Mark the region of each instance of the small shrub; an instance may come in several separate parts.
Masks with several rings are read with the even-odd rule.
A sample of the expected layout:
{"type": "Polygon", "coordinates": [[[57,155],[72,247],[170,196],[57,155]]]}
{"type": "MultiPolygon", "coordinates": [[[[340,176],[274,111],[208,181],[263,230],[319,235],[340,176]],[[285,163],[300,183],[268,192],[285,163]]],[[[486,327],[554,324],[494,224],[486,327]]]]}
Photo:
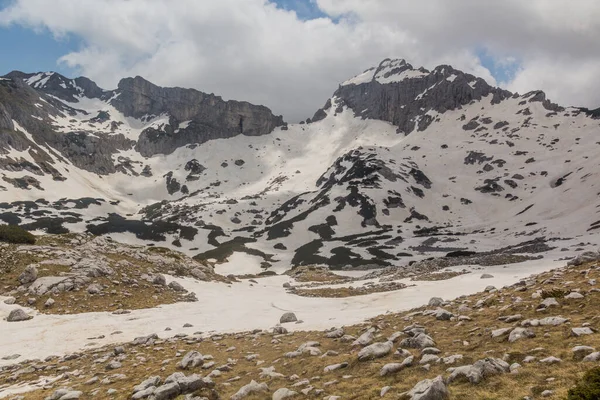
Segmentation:
{"type": "Polygon", "coordinates": [[[0,225],[0,241],[5,242],[17,244],[35,244],[35,236],[26,230],[18,226],[14,225],[0,225]]]}
{"type": "Polygon", "coordinates": [[[568,392],[567,400],[593,400],[600,399],[600,367],[596,367],[587,371],[577,385],[570,389],[568,392]]]}
{"type": "Polygon", "coordinates": [[[554,288],[550,290],[543,290],[541,294],[542,299],[551,298],[563,298],[570,292],[563,290],[554,288]]]}

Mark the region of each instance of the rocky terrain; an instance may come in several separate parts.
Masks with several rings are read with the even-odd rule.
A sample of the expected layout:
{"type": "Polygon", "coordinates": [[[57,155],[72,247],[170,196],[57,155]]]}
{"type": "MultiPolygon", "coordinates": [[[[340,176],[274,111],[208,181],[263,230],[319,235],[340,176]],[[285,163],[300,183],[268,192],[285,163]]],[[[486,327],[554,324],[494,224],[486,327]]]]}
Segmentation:
{"type": "Polygon", "coordinates": [[[122,79],[115,90],[104,90],[85,77],[71,79],[55,73],[11,72],[0,79],[0,221],[28,236],[25,242],[0,243],[0,399],[280,399],[292,398],[347,399],[401,398],[419,400],[454,398],[501,399],[562,399],[583,373],[600,360],[597,333],[598,234],[600,226],[599,113],[552,103],[543,92],[511,93],[444,64],[428,71],[398,59],[388,59],[343,83],[310,119],[291,125],[265,107],[184,88],[161,88],[139,77],[122,79]]]}
{"type": "Polygon", "coordinates": [[[8,297],[4,302],[8,304],[17,304],[33,308],[43,313],[62,314],[72,314],[95,311],[109,311],[117,313],[126,313],[131,309],[147,308],[182,301],[197,301],[195,294],[189,292],[175,282],[168,283],[163,274],[192,278],[203,281],[215,280],[225,282],[226,278],[216,275],[211,267],[203,265],[184,255],[165,248],[153,247],[139,247],[124,245],[103,237],[95,237],[89,234],[72,234],[38,238],[36,245],[3,244],[0,248],[0,295],[8,297]]]}
{"type": "MultiPolygon", "coordinates": [[[[137,338],[131,342],[16,363],[3,367],[0,373],[0,396],[7,398],[48,399],[104,398],[109,399],[285,399],[289,398],[350,399],[376,399],[380,398],[426,400],[454,398],[501,399],[563,399],[582,374],[600,361],[597,307],[600,294],[597,282],[600,278],[600,253],[588,252],[573,260],[567,266],[527,278],[507,287],[488,286],[483,292],[454,299],[431,298],[428,305],[405,312],[381,315],[357,325],[334,326],[324,331],[290,331],[303,316],[285,312],[271,329],[229,334],[207,334],[200,331],[172,336],[167,331],[137,338]]],[[[4,359],[18,359],[18,355],[6,355],[4,359]]]]}

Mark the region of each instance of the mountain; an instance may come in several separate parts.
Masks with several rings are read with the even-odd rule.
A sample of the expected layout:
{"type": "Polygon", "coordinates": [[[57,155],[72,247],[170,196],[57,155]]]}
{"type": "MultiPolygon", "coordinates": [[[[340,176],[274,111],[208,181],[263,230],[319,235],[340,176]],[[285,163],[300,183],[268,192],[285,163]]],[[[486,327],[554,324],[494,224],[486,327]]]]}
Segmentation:
{"type": "Polygon", "coordinates": [[[173,246],[200,260],[223,261],[235,253],[245,253],[244,261],[258,269],[280,270],[299,265],[324,264],[336,269],[383,267],[456,252],[542,253],[557,246],[570,252],[595,240],[600,227],[599,119],[596,111],[553,104],[540,90],[521,95],[488,85],[485,81],[443,64],[430,71],[412,66],[404,60],[387,60],[342,83],[330,99],[305,123],[289,125],[265,107],[229,100],[191,89],[161,88],[139,77],[122,79],[115,90],[103,90],[87,78],[69,79],[55,73],[26,74],[14,71],[0,79],[0,172],[2,176],[0,220],[32,230],[53,233],[87,231],[127,242],[173,246]]]}

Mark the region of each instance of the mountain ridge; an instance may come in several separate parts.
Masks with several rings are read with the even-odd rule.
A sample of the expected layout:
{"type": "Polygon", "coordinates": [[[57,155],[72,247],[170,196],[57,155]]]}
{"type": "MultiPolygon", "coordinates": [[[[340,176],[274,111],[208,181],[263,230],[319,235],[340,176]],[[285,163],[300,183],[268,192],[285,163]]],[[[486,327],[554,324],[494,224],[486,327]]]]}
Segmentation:
{"type": "Polygon", "coordinates": [[[489,86],[485,81],[447,66],[415,69],[404,60],[388,59],[343,83],[308,123],[286,124],[265,107],[229,101],[191,89],[161,88],[139,77],[123,79],[115,91],[104,91],[88,83],[88,90],[52,74],[15,74],[0,81],[0,125],[4,130],[2,167],[1,220],[44,232],[85,231],[107,234],[136,243],[165,242],[201,259],[226,259],[233,252],[247,253],[264,268],[286,268],[317,263],[340,269],[396,266],[440,253],[458,251],[488,251],[536,239],[547,241],[595,234],[598,218],[594,157],[597,123],[584,109],[557,106],[539,90],[520,95],[489,86]],[[64,90],[63,98],[76,95],[78,102],[70,102],[43,91],[64,90]],[[582,226],[564,226],[567,215],[582,226]]]}

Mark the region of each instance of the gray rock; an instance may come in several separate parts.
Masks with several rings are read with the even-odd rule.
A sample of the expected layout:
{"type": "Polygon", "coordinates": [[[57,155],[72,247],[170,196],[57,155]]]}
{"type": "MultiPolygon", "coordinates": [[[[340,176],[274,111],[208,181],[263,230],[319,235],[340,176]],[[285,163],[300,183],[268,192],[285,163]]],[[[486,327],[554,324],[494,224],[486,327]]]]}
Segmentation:
{"type": "Polygon", "coordinates": [[[155,400],[168,400],[175,399],[180,393],[181,395],[181,390],[178,383],[174,382],[170,382],[172,383],[167,383],[161,386],[156,388],[153,395],[155,400]]]}
{"type": "Polygon", "coordinates": [[[494,338],[500,338],[509,335],[509,332],[513,329],[511,328],[502,328],[494,330],[491,333],[491,337],[494,338]]]}
{"type": "Polygon", "coordinates": [[[415,348],[420,349],[428,347],[432,347],[435,346],[435,342],[431,337],[424,333],[420,333],[415,336],[404,339],[400,344],[401,347],[408,348],[415,348]]]}
{"type": "Polygon", "coordinates": [[[558,301],[554,298],[551,297],[544,299],[540,305],[539,304],[538,308],[543,308],[558,307],[559,305],[558,301]]]}
{"type": "Polygon", "coordinates": [[[33,318],[34,317],[28,315],[23,309],[18,308],[12,310],[7,318],[7,322],[19,322],[28,320],[33,318]]]}
{"type": "Polygon", "coordinates": [[[166,286],[166,277],[160,274],[156,274],[152,279],[152,283],[156,285],[165,286],[166,286]]]}
{"type": "Polygon", "coordinates": [[[133,388],[133,393],[136,393],[149,388],[150,387],[158,386],[160,383],[160,376],[152,376],[133,388]]]}
{"type": "Polygon", "coordinates": [[[532,338],[536,336],[534,332],[532,330],[524,328],[517,327],[510,332],[508,339],[509,342],[512,343],[519,340],[527,338],[532,338]]]}
{"type": "Polygon", "coordinates": [[[324,372],[326,373],[334,371],[345,368],[349,365],[347,362],[342,362],[344,363],[340,363],[327,366],[324,368],[324,372]]]}
{"type": "Polygon", "coordinates": [[[51,298],[48,298],[44,304],[45,309],[46,308],[50,308],[55,304],[55,300],[51,298]]]}
{"type": "Polygon", "coordinates": [[[595,362],[600,361],[600,352],[594,352],[589,354],[582,359],[583,362],[595,362]]]}
{"type": "Polygon", "coordinates": [[[295,397],[298,393],[294,391],[290,390],[286,388],[280,388],[273,393],[272,400],[282,400],[289,399],[295,397]]]}
{"type": "Polygon", "coordinates": [[[568,299],[570,300],[573,299],[583,299],[585,296],[580,293],[576,292],[572,292],[570,293],[563,298],[568,299]]]}
{"type": "Polygon", "coordinates": [[[538,362],[545,364],[556,364],[562,362],[562,360],[556,357],[552,356],[539,360],[541,361],[538,362]]]}
{"type": "Polygon", "coordinates": [[[577,327],[571,329],[571,336],[580,337],[578,336],[590,335],[594,333],[594,330],[588,327],[577,327]]]}
{"type": "Polygon", "coordinates": [[[201,366],[204,362],[204,357],[199,352],[195,351],[189,351],[178,364],[178,368],[185,369],[195,368],[201,366]]]}
{"type": "Polygon", "coordinates": [[[490,274],[486,273],[485,273],[480,276],[480,279],[489,279],[494,278],[494,276],[490,274]]]}
{"type": "Polygon", "coordinates": [[[572,348],[573,355],[573,359],[577,361],[581,360],[588,355],[594,352],[596,350],[592,347],[588,346],[576,346],[572,348]]]}
{"type": "Polygon", "coordinates": [[[417,383],[407,394],[410,400],[444,400],[449,399],[450,395],[441,375],[433,379],[426,379],[417,383]]]}
{"type": "Polygon", "coordinates": [[[434,315],[437,320],[441,320],[446,321],[451,319],[454,315],[454,314],[444,309],[443,309],[440,308],[435,311],[434,315]]]}
{"type": "Polygon", "coordinates": [[[363,346],[363,347],[369,344],[373,341],[375,329],[374,328],[370,328],[355,340],[352,344],[352,346],[363,346]]]}
{"type": "Polygon", "coordinates": [[[200,269],[199,268],[195,268],[190,271],[190,273],[191,275],[198,280],[207,281],[209,280],[208,275],[200,269]]]}
{"type": "Polygon", "coordinates": [[[485,358],[487,359],[480,360],[471,365],[462,366],[454,369],[448,378],[448,383],[460,380],[466,380],[473,384],[477,384],[487,377],[499,374],[503,374],[509,372],[510,368],[509,364],[502,360],[495,358],[485,358]]]}
{"type": "Polygon", "coordinates": [[[23,272],[19,275],[19,282],[24,285],[26,284],[33,283],[38,277],[38,271],[36,265],[32,264],[32,265],[27,266],[23,272]]]}
{"type": "Polygon", "coordinates": [[[293,312],[287,312],[283,314],[280,319],[280,323],[286,323],[297,322],[298,320],[296,316],[293,312]]]}
{"type": "Polygon", "coordinates": [[[428,305],[431,307],[438,307],[442,306],[444,302],[442,298],[438,297],[433,297],[429,300],[428,305]]]}
{"type": "Polygon", "coordinates": [[[9,297],[4,300],[4,304],[11,305],[15,304],[16,300],[13,296],[9,297]]]}
{"type": "Polygon", "coordinates": [[[339,338],[343,337],[345,333],[342,327],[338,329],[334,330],[326,333],[325,336],[327,338],[339,338]]]}
{"type": "Polygon", "coordinates": [[[168,286],[175,291],[180,292],[185,292],[186,290],[182,285],[175,281],[171,281],[168,286]]]}
{"type": "Polygon", "coordinates": [[[253,380],[248,384],[241,387],[235,394],[231,396],[230,400],[240,400],[252,394],[256,394],[267,393],[269,389],[266,383],[259,383],[253,380]]]}
{"type": "Polygon", "coordinates": [[[87,291],[90,294],[98,294],[102,292],[103,288],[101,285],[97,284],[92,284],[88,286],[87,291]]]}
{"type": "Polygon", "coordinates": [[[383,357],[387,355],[392,351],[393,347],[393,343],[389,341],[385,342],[375,343],[370,345],[362,349],[358,354],[358,361],[365,361],[383,357]]]}

